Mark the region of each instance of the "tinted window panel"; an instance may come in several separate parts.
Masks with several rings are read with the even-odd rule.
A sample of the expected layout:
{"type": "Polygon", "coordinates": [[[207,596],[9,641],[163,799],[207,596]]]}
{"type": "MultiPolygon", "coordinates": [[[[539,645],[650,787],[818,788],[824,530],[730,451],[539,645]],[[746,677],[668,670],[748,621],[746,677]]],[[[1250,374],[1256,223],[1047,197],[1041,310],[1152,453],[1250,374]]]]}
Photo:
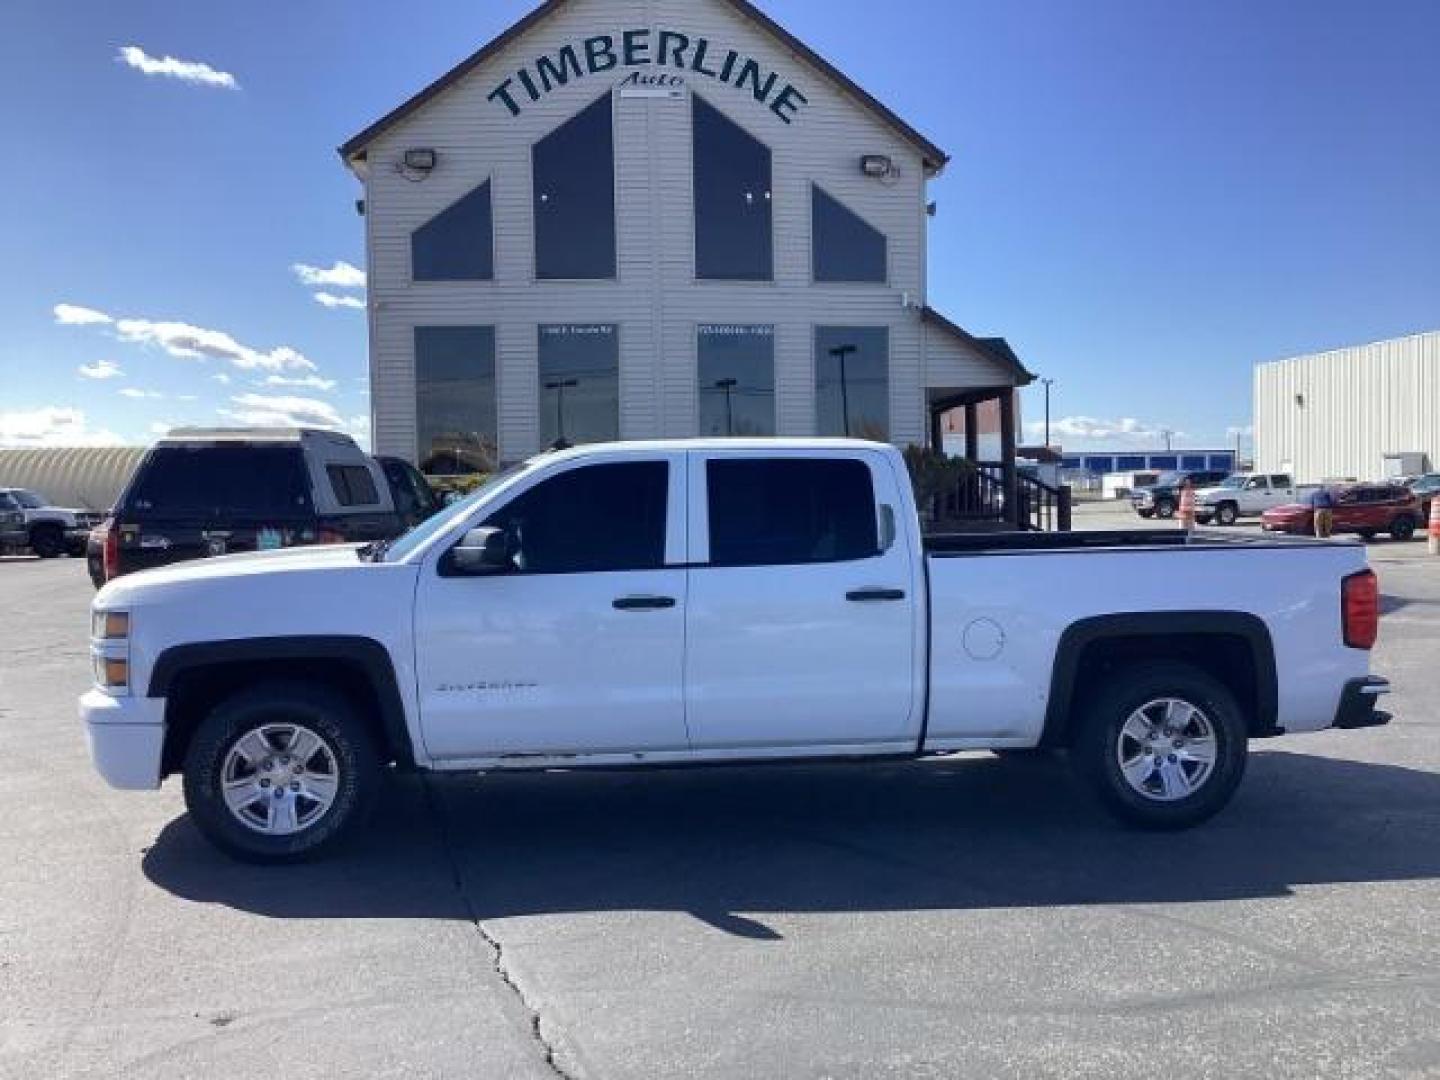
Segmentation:
{"type": "Polygon", "coordinates": [[[698,336],[699,414],[701,436],[770,436],[775,434],[774,381],[774,328],[769,326],[701,325],[698,336]]]}
{"type": "Polygon", "coordinates": [[[421,470],[432,475],[461,475],[495,471],[498,461],[495,361],[495,335],[493,327],[417,327],[415,335],[418,446],[421,470]]]}
{"type": "Polygon", "coordinates": [[[541,439],[544,446],[612,441],[619,438],[619,371],[618,330],[614,325],[598,324],[542,325],[539,329],[539,375],[541,414],[541,439]]]}
{"type": "Polygon", "coordinates": [[[493,229],[490,182],[487,181],[412,233],[412,274],[415,281],[489,280],[493,278],[493,229]]]}
{"type": "Polygon", "coordinates": [[[887,244],[885,236],[852,211],[817,186],[812,186],[812,250],[814,279],[818,282],[849,282],[884,283],[887,279],[887,244]]]}
{"type": "Polygon", "coordinates": [[[1232,456],[1228,455],[1211,455],[1208,462],[1209,468],[1213,470],[1228,472],[1233,468],[1234,460],[1232,456]]]}
{"type": "Polygon", "coordinates": [[[693,136],[696,276],[701,279],[738,280],[772,280],[773,274],[771,150],[698,96],[693,96],[693,136]]]}
{"type": "Polygon", "coordinates": [[[327,475],[336,498],[342,507],[373,506],[379,503],[379,495],[369,470],[361,466],[327,465],[327,475]]]}
{"type": "Polygon", "coordinates": [[[1145,456],[1122,456],[1118,458],[1117,464],[1119,471],[1143,470],[1147,468],[1145,456]]]}
{"type": "Polygon", "coordinates": [[[1150,458],[1150,467],[1158,469],[1168,469],[1172,470],[1178,468],[1178,458],[1172,455],[1152,455],[1150,458]]]}
{"type": "Polygon", "coordinates": [[[612,99],[608,93],[534,146],[533,157],[536,272],[539,279],[580,279],[616,277],[615,202],[612,99]]]}
{"type": "Polygon", "coordinates": [[[1204,469],[1207,464],[1207,458],[1203,455],[1183,455],[1181,462],[1181,467],[1188,469],[1204,469]]]}
{"type": "Polygon", "coordinates": [[[711,460],[707,465],[711,564],[721,566],[797,564],[865,559],[879,552],[873,487],[869,469],[860,461],[785,459],[711,460]]]}
{"type": "Polygon", "coordinates": [[[282,520],[308,517],[313,511],[301,452],[298,447],[222,446],[205,447],[156,447],[137,473],[125,500],[124,514],[143,519],[194,518],[209,520],[282,520]]]}
{"type": "Polygon", "coordinates": [[[607,572],[655,569],[664,566],[669,465],[663,462],[584,466],[540,483],[492,516],[485,524],[511,532],[518,546],[517,566],[527,573],[607,572]]]}
{"type": "Polygon", "coordinates": [[[817,432],[825,436],[843,436],[889,441],[889,390],[888,329],[883,327],[855,328],[821,327],[816,330],[817,432]]]}

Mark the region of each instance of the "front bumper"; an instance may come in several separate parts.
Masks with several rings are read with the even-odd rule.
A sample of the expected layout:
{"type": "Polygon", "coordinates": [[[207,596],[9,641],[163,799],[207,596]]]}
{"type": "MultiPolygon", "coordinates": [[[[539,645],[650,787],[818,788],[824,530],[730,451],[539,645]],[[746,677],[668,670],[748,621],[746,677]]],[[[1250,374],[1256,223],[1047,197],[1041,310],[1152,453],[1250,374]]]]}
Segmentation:
{"type": "Polygon", "coordinates": [[[1383,726],[1388,724],[1392,718],[1390,714],[1376,708],[1379,697],[1390,692],[1390,683],[1386,679],[1374,676],[1347,681],[1332,726],[1337,729],[1350,730],[1383,726]]]}
{"type": "Polygon", "coordinates": [[[80,698],[79,711],[85,726],[93,764],[104,780],[112,787],[125,790],[152,790],[159,787],[165,731],[164,717],[165,699],[122,696],[113,696],[97,688],[89,691],[80,698]]]}
{"type": "Polygon", "coordinates": [[[7,526],[0,526],[0,548],[17,548],[27,546],[29,541],[28,532],[23,526],[7,526]]]}

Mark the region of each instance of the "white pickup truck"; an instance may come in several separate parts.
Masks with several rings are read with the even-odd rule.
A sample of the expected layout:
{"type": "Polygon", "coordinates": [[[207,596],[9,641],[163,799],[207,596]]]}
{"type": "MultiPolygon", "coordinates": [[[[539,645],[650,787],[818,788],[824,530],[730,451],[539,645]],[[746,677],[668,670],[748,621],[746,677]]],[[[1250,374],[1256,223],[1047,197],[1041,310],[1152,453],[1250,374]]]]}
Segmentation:
{"type": "Polygon", "coordinates": [[[1367,671],[1378,622],[1377,583],[1356,543],[1145,532],[922,537],[904,461],[893,447],[843,440],[728,441],[601,445],[538,456],[390,544],[295,549],[194,561],[113,580],[93,601],[92,649],[96,684],[80,701],[96,769],[116,788],[150,789],[180,772],[191,817],[213,843],[244,860],[283,862],[316,855],[362,823],[385,769],[534,770],[817,759],[931,758],[978,748],[1012,752],[1065,749],[1104,803],[1128,821],[1157,829],[1192,826],[1223,808],[1241,779],[1251,738],[1386,723],[1375,702],[1388,685],[1367,671]]]}

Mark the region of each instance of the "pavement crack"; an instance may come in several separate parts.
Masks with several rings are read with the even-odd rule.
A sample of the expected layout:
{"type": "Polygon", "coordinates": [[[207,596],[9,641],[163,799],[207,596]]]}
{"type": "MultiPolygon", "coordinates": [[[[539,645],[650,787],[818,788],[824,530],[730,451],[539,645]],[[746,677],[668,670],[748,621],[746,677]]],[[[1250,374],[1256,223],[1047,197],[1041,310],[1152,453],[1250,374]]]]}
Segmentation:
{"type": "Polygon", "coordinates": [[[459,860],[456,855],[450,819],[430,777],[420,772],[419,777],[426,803],[436,824],[444,857],[449,869],[453,885],[467,918],[491,953],[493,972],[506,987],[526,1020],[529,1036],[549,1071],[561,1080],[580,1080],[577,1074],[570,1071],[560,1062],[557,1049],[545,1035],[543,1017],[539,1008],[531,1001],[508,966],[504,944],[488,929],[466,890],[459,860]]]}

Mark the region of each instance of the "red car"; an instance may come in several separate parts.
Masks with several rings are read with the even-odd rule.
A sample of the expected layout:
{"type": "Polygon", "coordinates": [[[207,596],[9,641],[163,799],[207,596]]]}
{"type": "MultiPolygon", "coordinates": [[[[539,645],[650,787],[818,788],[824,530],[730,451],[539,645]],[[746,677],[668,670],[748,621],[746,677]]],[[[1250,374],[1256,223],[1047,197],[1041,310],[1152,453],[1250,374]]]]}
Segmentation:
{"type": "MultiPolygon", "coordinates": [[[[1368,540],[1382,532],[1388,532],[1395,540],[1409,540],[1424,524],[1420,502],[1413,492],[1402,486],[1387,484],[1358,484],[1330,489],[1334,516],[1333,533],[1355,533],[1368,540]]],[[[1265,511],[1262,516],[1262,527],[1267,531],[1314,535],[1314,508],[1307,502],[1288,504],[1265,511]]]]}

